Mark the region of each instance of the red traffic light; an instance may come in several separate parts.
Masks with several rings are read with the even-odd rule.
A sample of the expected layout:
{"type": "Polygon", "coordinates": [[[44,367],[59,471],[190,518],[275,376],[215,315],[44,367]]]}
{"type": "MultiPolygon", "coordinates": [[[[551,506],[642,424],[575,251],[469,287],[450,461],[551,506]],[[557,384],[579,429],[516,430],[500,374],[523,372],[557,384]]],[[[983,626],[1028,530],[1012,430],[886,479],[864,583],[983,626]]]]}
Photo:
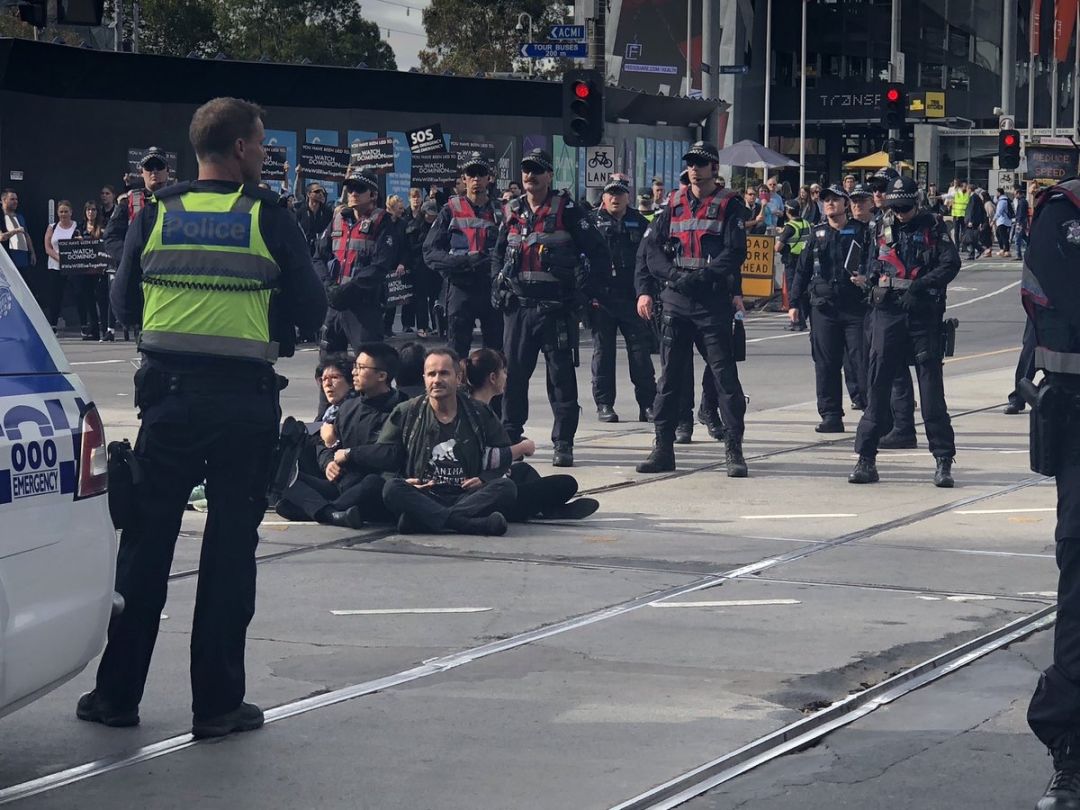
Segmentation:
{"type": "Polygon", "coordinates": [[[1003,138],[1004,145],[1009,147],[1013,146],[1018,142],[1015,136],[1011,134],[1006,134],[1003,138]]]}
{"type": "Polygon", "coordinates": [[[900,92],[897,88],[893,87],[887,90],[886,95],[886,99],[890,102],[895,102],[899,100],[900,96],[900,92]]]}
{"type": "Polygon", "coordinates": [[[585,82],[580,81],[575,83],[573,90],[576,97],[580,99],[585,99],[589,97],[590,93],[589,85],[585,82]]]}

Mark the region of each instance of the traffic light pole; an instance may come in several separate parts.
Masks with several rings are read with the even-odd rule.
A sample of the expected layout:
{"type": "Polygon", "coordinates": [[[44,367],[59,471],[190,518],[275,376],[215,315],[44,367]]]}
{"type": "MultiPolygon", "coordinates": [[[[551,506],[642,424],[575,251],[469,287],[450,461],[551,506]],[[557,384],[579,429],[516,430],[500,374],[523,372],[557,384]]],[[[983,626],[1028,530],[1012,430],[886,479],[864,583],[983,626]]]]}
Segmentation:
{"type": "MultiPolygon", "coordinates": [[[[890,56],[890,81],[901,83],[905,80],[899,69],[900,51],[900,0],[892,0],[891,9],[890,56]]],[[[890,128],[888,132],[888,138],[891,143],[887,145],[887,152],[891,151],[888,147],[894,145],[898,145],[901,135],[900,128],[890,128]]],[[[896,161],[895,170],[900,171],[899,161],[896,161]]],[[[890,163],[892,162],[890,154],[890,163]]]]}

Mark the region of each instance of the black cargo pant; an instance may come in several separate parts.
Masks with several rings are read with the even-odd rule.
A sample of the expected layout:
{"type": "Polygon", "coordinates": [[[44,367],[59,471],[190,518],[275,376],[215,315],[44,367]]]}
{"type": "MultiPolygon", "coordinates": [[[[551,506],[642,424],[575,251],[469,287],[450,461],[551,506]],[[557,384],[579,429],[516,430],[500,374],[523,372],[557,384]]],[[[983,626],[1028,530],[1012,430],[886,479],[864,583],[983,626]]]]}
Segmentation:
{"type": "Polygon", "coordinates": [[[326,353],[344,352],[353,349],[365,342],[377,342],[383,340],[384,330],[384,312],[378,301],[370,301],[341,310],[332,308],[328,309],[320,340],[320,350],[326,353]]]}
{"type": "Polygon", "coordinates": [[[529,406],[529,385],[541,351],[545,356],[547,391],[554,417],[551,441],[573,444],[580,416],[576,373],[572,348],[559,348],[559,333],[577,325],[567,323],[576,317],[564,308],[542,313],[537,307],[518,306],[504,316],[504,352],[507,362],[507,385],[503,400],[503,422],[512,443],[520,441],[528,418],[529,406]]]}
{"type": "Polygon", "coordinates": [[[859,423],[855,441],[855,451],[861,456],[876,457],[879,440],[891,420],[891,393],[897,372],[914,355],[924,427],[932,456],[951,458],[955,456],[954,435],[945,399],[943,383],[943,349],[941,333],[942,321],[940,311],[921,311],[907,314],[892,300],[887,300],[881,305],[875,307],[871,315],[870,328],[871,338],[867,370],[868,388],[868,404],[859,423]]]}
{"type": "MultiPolygon", "coordinates": [[[[882,436],[894,431],[904,437],[912,437],[916,436],[914,417],[915,399],[912,379],[908,361],[906,360],[898,365],[892,385],[891,400],[891,408],[884,413],[881,429],[882,436]]],[[[869,348],[871,337],[871,311],[866,312],[865,323],[865,347],[864,362],[868,364],[869,348]]],[[[869,384],[867,372],[865,385],[869,384]]],[[[863,395],[865,400],[866,394],[865,389],[863,395]]]]}
{"type": "Polygon", "coordinates": [[[744,432],[745,399],[732,349],[733,309],[726,309],[699,315],[664,313],[661,353],[662,373],[654,406],[654,419],[657,438],[665,442],[673,442],[686,386],[692,384],[692,356],[696,335],[700,335],[705,358],[717,385],[718,406],[721,417],[732,438],[741,439],[744,432]]]}
{"type": "MultiPolygon", "coordinates": [[[[687,358],[688,367],[683,378],[685,382],[680,397],[678,424],[693,425],[695,396],[694,391],[696,383],[694,368],[694,356],[692,351],[687,358]]],[[[701,390],[700,411],[716,413],[718,409],[718,396],[715,377],[706,360],[701,379],[701,390]]],[[[700,334],[696,334],[694,338],[694,345],[702,358],[706,357],[703,341],[700,334]]]]}
{"type": "Polygon", "coordinates": [[[385,508],[382,497],[385,479],[379,474],[346,474],[333,483],[325,478],[301,472],[295,483],[285,489],[276,508],[277,513],[288,520],[317,520],[320,512],[327,508],[336,511],[344,511],[354,506],[358,507],[365,522],[388,523],[392,518],[385,508]]]}
{"type": "Polygon", "coordinates": [[[1056,558],[1059,570],[1057,615],[1054,630],[1053,664],[1042,673],[1028,710],[1028,722],[1037,737],[1048,747],[1055,747],[1069,738],[1073,749],[1072,759],[1078,758],[1075,750],[1080,743],[1080,412],[1074,411],[1069,421],[1056,478],[1057,496],[1056,558]]]}
{"type": "Polygon", "coordinates": [[[503,351],[504,319],[502,313],[495,310],[491,304],[490,282],[486,279],[475,279],[461,285],[452,282],[448,283],[446,306],[448,341],[451,348],[462,358],[466,358],[471,350],[474,325],[479,320],[483,347],[503,351]]]}
{"type": "Polygon", "coordinates": [[[614,406],[616,394],[616,363],[617,336],[620,331],[625,339],[631,381],[639,408],[650,408],[655,400],[656,390],[655,372],[650,353],[652,338],[649,324],[637,314],[635,300],[613,296],[604,299],[599,307],[591,309],[591,330],[593,338],[592,373],[592,391],[595,404],[614,406]]]}
{"type": "Polygon", "coordinates": [[[517,497],[517,491],[514,482],[508,478],[499,478],[471,491],[459,491],[450,493],[417,488],[400,478],[387,481],[382,491],[386,508],[396,516],[406,514],[426,530],[435,533],[445,531],[455,518],[481,518],[498,511],[504,514],[513,508],[517,497]]]}
{"type": "Polygon", "coordinates": [[[270,371],[258,380],[227,377],[161,375],[144,367],[135,376],[142,422],[133,451],[143,467],[144,481],[137,490],[129,526],[122,532],[118,554],[116,590],[124,597],[125,609],[110,621],[107,644],[97,671],[96,690],[105,702],[123,711],[140,704],[166,598],[168,577],[184,510],[193,487],[205,479],[208,510],[201,550],[191,642],[192,711],[197,718],[213,717],[233,710],[245,699],[245,634],[255,609],[257,529],[267,508],[266,494],[280,417],[276,379],[270,371]]]}
{"type": "Polygon", "coordinates": [[[865,308],[860,302],[842,303],[823,302],[812,306],[810,318],[811,331],[810,336],[815,369],[817,409],[823,420],[840,421],[844,415],[841,379],[841,374],[846,358],[850,358],[857,390],[866,391],[866,373],[863,358],[867,355],[865,345],[865,308]]]}

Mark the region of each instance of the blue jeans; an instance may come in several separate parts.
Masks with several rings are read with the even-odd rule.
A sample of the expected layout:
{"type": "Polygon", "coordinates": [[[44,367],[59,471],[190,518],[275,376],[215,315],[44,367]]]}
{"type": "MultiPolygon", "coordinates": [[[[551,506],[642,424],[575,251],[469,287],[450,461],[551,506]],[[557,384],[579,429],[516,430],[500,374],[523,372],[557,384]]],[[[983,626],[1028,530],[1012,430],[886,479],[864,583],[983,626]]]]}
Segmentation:
{"type": "Polygon", "coordinates": [[[1028,244],[1028,236],[1027,232],[1016,228],[1014,235],[1014,243],[1018,259],[1022,259],[1028,244]]]}

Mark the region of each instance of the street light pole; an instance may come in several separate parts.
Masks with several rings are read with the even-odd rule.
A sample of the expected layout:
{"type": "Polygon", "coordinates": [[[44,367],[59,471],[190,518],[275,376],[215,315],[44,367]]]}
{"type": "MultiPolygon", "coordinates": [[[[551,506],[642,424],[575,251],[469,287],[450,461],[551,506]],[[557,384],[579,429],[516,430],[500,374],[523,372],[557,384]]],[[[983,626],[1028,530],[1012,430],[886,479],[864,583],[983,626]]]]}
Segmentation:
{"type": "MultiPolygon", "coordinates": [[[[533,18],[528,12],[520,12],[516,28],[517,31],[523,31],[524,27],[522,23],[523,18],[528,20],[528,27],[529,41],[532,42],[533,38],[533,18]]],[[[529,76],[533,77],[533,59],[529,57],[529,76]]]]}
{"type": "MultiPolygon", "coordinates": [[[[806,131],[807,79],[806,75],[807,57],[807,16],[808,0],[801,0],[802,9],[801,56],[800,109],[800,126],[799,183],[800,189],[805,185],[806,161],[806,131]]],[[[769,54],[764,57],[769,60],[769,54]]]]}
{"type": "Polygon", "coordinates": [[[772,0],[767,0],[766,7],[766,40],[764,58],[765,63],[764,112],[764,133],[763,144],[766,148],[770,148],[770,112],[772,71],[771,67],[772,57],[772,0]]]}
{"type": "Polygon", "coordinates": [[[969,132],[967,139],[967,158],[966,181],[970,187],[971,181],[971,131],[975,126],[976,121],[959,116],[953,116],[955,120],[965,122],[968,124],[969,132]]]}
{"type": "Polygon", "coordinates": [[[691,50],[692,42],[692,19],[693,3],[691,0],[687,0],[686,37],[686,50],[685,95],[689,97],[692,87],[692,54],[691,50]]]}

